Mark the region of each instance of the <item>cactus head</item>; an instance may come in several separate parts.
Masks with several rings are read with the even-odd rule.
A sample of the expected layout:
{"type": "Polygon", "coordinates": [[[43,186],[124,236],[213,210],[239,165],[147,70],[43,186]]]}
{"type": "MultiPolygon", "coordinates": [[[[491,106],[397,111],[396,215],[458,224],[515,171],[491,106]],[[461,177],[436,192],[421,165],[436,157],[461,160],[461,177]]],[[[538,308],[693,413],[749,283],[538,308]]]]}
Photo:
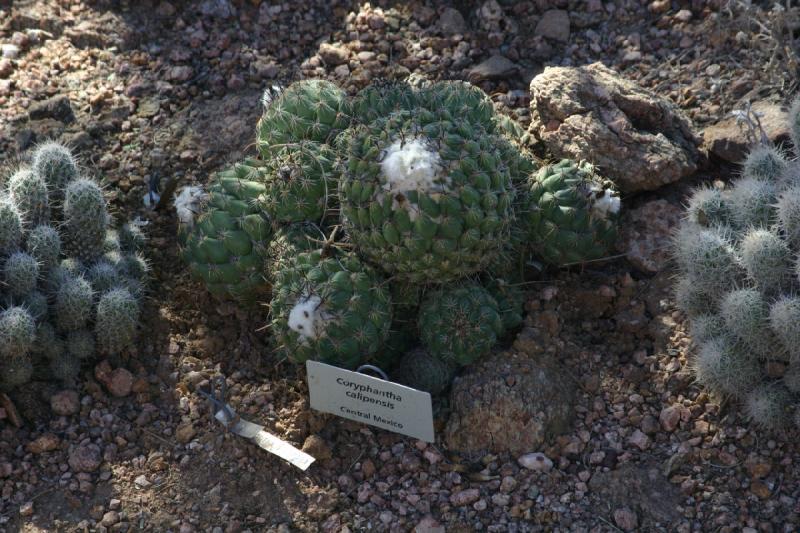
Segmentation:
{"type": "Polygon", "coordinates": [[[140,252],[143,250],[147,239],[145,234],[141,228],[140,224],[133,222],[129,222],[122,225],[118,232],[119,242],[123,251],[131,253],[140,252]]]}
{"type": "Polygon", "coordinates": [[[754,289],[738,289],[730,292],[723,298],[720,305],[721,315],[730,334],[742,342],[756,355],[769,353],[774,346],[774,339],[768,327],[769,315],[769,309],[765,300],[761,293],[754,289]]]}
{"type": "Polygon", "coordinates": [[[23,227],[21,214],[12,200],[7,197],[0,196],[0,256],[6,255],[17,250],[22,241],[23,233],[23,227]]]}
{"type": "Polygon", "coordinates": [[[25,226],[30,227],[48,223],[50,219],[50,209],[47,184],[40,175],[25,167],[18,170],[9,178],[8,185],[9,196],[16,205],[20,212],[25,226]]]}
{"type": "Polygon", "coordinates": [[[36,328],[34,319],[28,311],[22,307],[18,306],[13,306],[8,308],[0,313],[0,359],[4,360],[25,357],[28,355],[32,348],[35,340],[36,328]]]}
{"type": "Polygon", "coordinates": [[[116,267],[102,258],[88,269],[86,276],[92,287],[93,291],[97,294],[101,294],[109,290],[118,286],[122,283],[122,276],[116,267]]]}
{"type": "Polygon", "coordinates": [[[457,371],[458,367],[454,364],[446,362],[429,354],[426,350],[419,348],[406,353],[400,360],[393,374],[395,381],[415,389],[427,392],[434,396],[444,391],[450,384],[457,371]]]}
{"type": "Polygon", "coordinates": [[[34,152],[32,166],[34,172],[43,178],[52,196],[52,200],[56,203],[60,203],[63,199],[64,191],[68,183],[78,178],[79,173],[74,156],[68,148],[56,142],[47,142],[38,146],[34,152]]]}
{"type": "Polygon", "coordinates": [[[701,345],[725,334],[726,330],[725,322],[720,315],[708,313],[710,314],[699,314],[692,317],[690,325],[690,334],[693,340],[696,344],[701,345]]]}
{"type": "Polygon", "coordinates": [[[8,257],[3,267],[3,277],[5,284],[12,296],[21,297],[34,290],[36,287],[39,275],[39,266],[36,258],[24,252],[15,252],[8,257]]]}
{"type": "Polygon", "coordinates": [[[69,183],[66,189],[63,209],[64,225],[64,243],[67,254],[87,263],[92,262],[104,253],[104,243],[109,219],[106,200],[102,190],[98,184],[91,180],[83,178],[79,178],[69,183]]]}
{"type": "Polygon", "coordinates": [[[762,427],[773,429],[782,427],[788,422],[788,412],[790,397],[787,390],[779,383],[764,383],[753,389],[747,394],[744,400],[744,413],[751,422],[762,427]]]}
{"type": "Polygon", "coordinates": [[[689,201],[687,212],[688,220],[700,226],[706,227],[727,226],[733,225],[734,221],[734,217],[728,196],[725,192],[713,187],[703,187],[694,191],[689,201]]]}
{"type": "Polygon", "coordinates": [[[751,227],[766,228],[770,226],[775,216],[775,208],[778,192],[776,182],[752,178],[745,178],[738,180],[730,192],[731,205],[736,225],[743,228],[751,227]]]}
{"type": "Polygon", "coordinates": [[[54,358],[61,354],[64,350],[64,342],[57,334],[52,325],[48,322],[41,322],[36,329],[36,338],[31,351],[35,354],[49,360],[54,358]]]}
{"type": "Polygon", "coordinates": [[[48,301],[46,296],[42,293],[36,290],[34,290],[23,296],[21,300],[23,306],[37,322],[45,318],[48,312],[48,301]]]}
{"type": "Polygon", "coordinates": [[[59,234],[53,227],[46,225],[41,225],[33,228],[28,234],[25,247],[27,252],[31,255],[36,258],[42,272],[47,273],[57,264],[61,250],[61,240],[59,234]]]}
{"type": "Polygon", "coordinates": [[[735,286],[744,276],[744,272],[740,265],[731,241],[722,228],[697,229],[693,227],[684,226],[678,232],[675,240],[676,258],[682,271],[688,275],[689,282],[693,285],[692,289],[709,296],[712,300],[716,300],[724,294],[731,286],[735,286]]]}
{"type": "Polygon", "coordinates": [[[781,178],[787,169],[789,164],[784,154],[778,149],[772,145],[760,144],[752,149],[749,153],[743,165],[743,175],[745,179],[752,179],[776,182],[781,178]]]}
{"type": "Polygon", "coordinates": [[[796,364],[800,364],[800,326],[800,297],[792,296],[784,296],[773,303],[770,308],[769,319],[769,325],[789,355],[790,361],[796,364]]]}
{"type": "Polygon", "coordinates": [[[756,387],[763,377],[760,367],[745,347],[726,337],[718,337],[704,343],[701,347],[692,363],[693,370],[698,382],[705,386],[731,396],[739,397],[756,387]]]}
{"type": "Polygon", "coordinates": [[[133,344],[139,320],[139,307],[136,299],[126,288],[118,288],[109,291],[101,296],[97,306],[95,329],[98,348],[102,353],[114,355],[129,347],[133,344]]]}
{"type": "Polygon", "coordinates": [[[68,276],[57,290],[53,310],[53,316],[59,330],[66,332],[77,330],[83,328],[91,317],[92,305],[94,295],[90,283],[82,277],[72,277],[68,276]]]}
{"type": "Polygon", "coordinates": [[[749,277],[759,289],[766,293],[771,294],[790,287],[793,279],[793,253],[785,241],[770,231],[763,229],[751,229],[740,242],[739,253],[743,265],[749,277]]]}

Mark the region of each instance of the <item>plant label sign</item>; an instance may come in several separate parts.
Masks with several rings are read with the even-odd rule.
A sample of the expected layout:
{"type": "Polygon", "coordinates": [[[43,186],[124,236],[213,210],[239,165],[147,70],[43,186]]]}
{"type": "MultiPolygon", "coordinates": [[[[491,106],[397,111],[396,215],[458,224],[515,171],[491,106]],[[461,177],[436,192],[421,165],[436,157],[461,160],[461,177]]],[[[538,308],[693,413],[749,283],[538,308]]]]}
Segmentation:
{"type": "Polygon", "coordinates": [[[434,442],[434,436],[432,406],[430,394],[395,383],[311,360],[306,362],[310,404],[313,409],[377,427],[386,430],[416,438],[428,442],[434,442]]]}

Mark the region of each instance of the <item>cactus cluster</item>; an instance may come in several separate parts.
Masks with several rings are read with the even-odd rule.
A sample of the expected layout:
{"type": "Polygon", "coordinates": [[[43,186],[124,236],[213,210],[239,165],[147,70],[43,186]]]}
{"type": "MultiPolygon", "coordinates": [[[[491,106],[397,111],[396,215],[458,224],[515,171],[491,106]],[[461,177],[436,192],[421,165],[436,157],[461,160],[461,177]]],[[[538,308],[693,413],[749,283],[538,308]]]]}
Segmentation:
{"type": "MultiPolygon", "coordinates": [[[[793,420],[800,424],[800,301],[796,294],[800,285],[800,184],[796,180],[795,164],[787,153],[771,145],[762,144],[751,149],[743,165],[742,175],[726,188],[703,187],[695,190],[688,203],[686,217],[675,237],[675,257],[680,271],[675,290],[676,305],[688,316],[692,338],[698,347],[693,362],[694,373],[700,383],[714,391],[737,399],[744,415],[756,424],[779,428],[793,420]]],[[[794,105],[790,117],[791,138],[800,140],[800,106],[794,105]]]]}
{"type": "Polygon", "coordinates": [[[79,374],[82,362],[98,355],[117,355],[132,345],[138,325],[142,293],[148,265],[141,255],[145,237],[138,224],[129,223],[116,230],[109,228],[111,220],[102,188],[93,180],[83,177],[70,150],[54,141],[37,146],[28,164],[0,178],[0,390],[8,391],[21,386],[33,379],[55,379],[71,384],[79,374]]]}
{"type": "Polygon", "coordinates": [[[251,158],[215,175],[207,188],[185,187],[174,196],[183,255],[194,278],[202,280],[212,294],[249,304],[269,302],[271,333],[277,352],[296,363],[314,358],[351,369],[368,362],[384,368],[397,367],[398,378],[436,393],[444,389],[457,369],[487,354],[504,334],[522,323],[525,271],[530,256],[555,267],[607,257],[615,239],[620,199],[613,185],[588,164],[566,160],[544,166],[523,147],[523,129],[511,119],[497,114],[489,97],[477,87],[463,81],[376,82],[351,97],[330,81],[310,80],[293,83],[283,91],[265,93],[265,109],[256,129],[257,158],[251,158]]]}

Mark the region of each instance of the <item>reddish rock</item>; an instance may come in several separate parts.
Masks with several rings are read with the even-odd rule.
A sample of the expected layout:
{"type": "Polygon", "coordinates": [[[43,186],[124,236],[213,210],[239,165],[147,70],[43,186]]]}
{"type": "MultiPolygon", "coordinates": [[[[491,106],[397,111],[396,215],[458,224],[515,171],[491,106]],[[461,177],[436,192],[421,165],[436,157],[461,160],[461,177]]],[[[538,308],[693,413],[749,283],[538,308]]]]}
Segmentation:
{"type": "MultiPolygon", "coordinates": [[[[731,163],[739,163],[744,160],[753,141],[749,135],[747,126],[737,122],[736,117],[729,117],[713,125],[706,127],[703,133],[704,146],[710,152],[722,159],[731,163]]],[[[761,125],[770,141],[777,144],[787,141],[789,137],[787,110],[780,104],[768,101],[759,101],[752,104],[751,111],[762,114],[760,119],[761,125]]]]}
{"type": "Polygon", "coordinates": [[[468,505],[473,503],[477,501],[480,497],[480,493],[478,489],[466,489],[455,493],[450,497],[450,501],[453,505],[458,507],[468,505]]]}
{"type": "Polygon", "coordinates": [[[26,449],[29,452],[37,455],[57,449],[60,443],[60,439],[56,435],[47,433],[41,436],[27,444],[26,449]]]}
{"type": "Polygon", "coordinates": [[[77,392],[73,390],[64,390],[58,392],[51,397],[51,408],[56,415],[69,416],[78,413],[80,410],[80,405],[79,396],[77,392]]]}
{"type": "Polygon", "coordinates": [[[676,405],[663,408],[659,416],[659,421],[663,430],[670,432],[674,431],[677,427],[681,418],[681,407],[676,405]]]}
{"type": "Polygon", "coordinates": [[[68,461],[70,468],[75,472],[93,472],[97,470],[102,462],[102,456],[100,448],[95,444],[83,444],[73,449],[69,456],[68,461]]]}

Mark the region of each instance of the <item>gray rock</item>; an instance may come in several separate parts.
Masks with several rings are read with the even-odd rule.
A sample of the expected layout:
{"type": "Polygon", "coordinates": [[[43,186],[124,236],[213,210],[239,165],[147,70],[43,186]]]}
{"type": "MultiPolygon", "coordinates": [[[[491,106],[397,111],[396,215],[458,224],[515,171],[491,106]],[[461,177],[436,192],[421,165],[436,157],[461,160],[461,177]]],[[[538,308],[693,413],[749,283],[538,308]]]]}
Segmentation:
{"type": "Polygon", "coordinates": [[[442,34],[462,34],[466,32],[467,26],[462,14],[456,8],[446,7],[442,12],[436,25],[436,27],[442,34]]]}
{"type": "MultiPolygon", "coordinates": [[[[674,529],[667,526],[676,524],[683,516],[677,509],[682,501],[679,489],[675,486],[662,474],[657,466],[626,464],[615,470],[595,473],[589,481],[589,488],[598,497],[608,502],[608,505],[620,508],[633,508],[641,511],[637,524],[643,531],[653,529],[654,523],[658,522],[661,528],[674,529]]],[[[620,515],[627,525],[631,523],[630,516],[620,515]]]]}
{"type": "Polygon", "coordinates": [[[519,66],[510,60],[500,55],[494,55],[472,68],[469,72],[468,78],[473,84],[484,80],[494,80],[507,78],[516,74],[519,72],[519,66]]]}
{"type": "Polygon", "coordinates": [[[453,410],[444,432],[444,437],[450,449],[469,453],[485,450],[496,452],[509,452],[515,455],[520,455],[539,448],[547,440],[567,430],[574,417],[574,404],[575,384],[555,365],[533,360],[519,354],[501,353],[490,358],[482,364],[474,365],[466,375],[456,378],[451,391],[451,403],[453,410]]]}
{"type": "Polygon", "coordinates": [[[334,66],[343,64],[348,61],[349,54],[349,50],[343,46],[326,43],[321,43],[318,53],[324,64],[334,66]]]}
{"type": "Polygon", "coordinates": [[[29,107],[29,116],[31,120],[39,120],[47,118],[55,119],[64,123],[69,123],[73,121],[75,117],[68,97],[62,95],[53,97],[43,101],[36,102],[29,107]]]}
{"type": "Polygon", "coordinates": [[[557,9],[553,9],[545,12],[535,27],[534,34],[560,42],[568,42],[570,34],[570,20],[567,11],[557,9]]]}
{"type": "MultiPolygon", "coordinates": [[[[743,124],[737,123],[736,118],[731,116],[713,125],[706,127],[703,133],[704,146],[711,153],[722,159],[731,163],[739,163],[744,160],[753,141],[748,135],[747,127],[743,124]]],[[[752,104],[752,111],[761,114],[760,121],[765,133],[772,142],[778,144],[786,142],[789,138],[788,115],[786,108],[777,103],[766,101],[759,101],[752,104]]]]}
{"type": "Polygon", "coordinates": [[[69,456],[68,461],[70,467],[73,471],[78,473],[83,472],[93,472],[97,470],[102,462],[102,456],[100,448],[94,444],[84,444],[73,449],[69,456]]]}
{"type": "Polygon", "coordinates": [[[555,158],[587,159],[597,165],[600,172],[615,182],[622,192],[653,190],[695,173],[700,155],[698,148],[700,140],[693,130],[690,122],[672,102],[621,77],[616,73],[599,62],[580,67],[548,67],[531,81],[531,134],[546,146],[555,158]]]}

